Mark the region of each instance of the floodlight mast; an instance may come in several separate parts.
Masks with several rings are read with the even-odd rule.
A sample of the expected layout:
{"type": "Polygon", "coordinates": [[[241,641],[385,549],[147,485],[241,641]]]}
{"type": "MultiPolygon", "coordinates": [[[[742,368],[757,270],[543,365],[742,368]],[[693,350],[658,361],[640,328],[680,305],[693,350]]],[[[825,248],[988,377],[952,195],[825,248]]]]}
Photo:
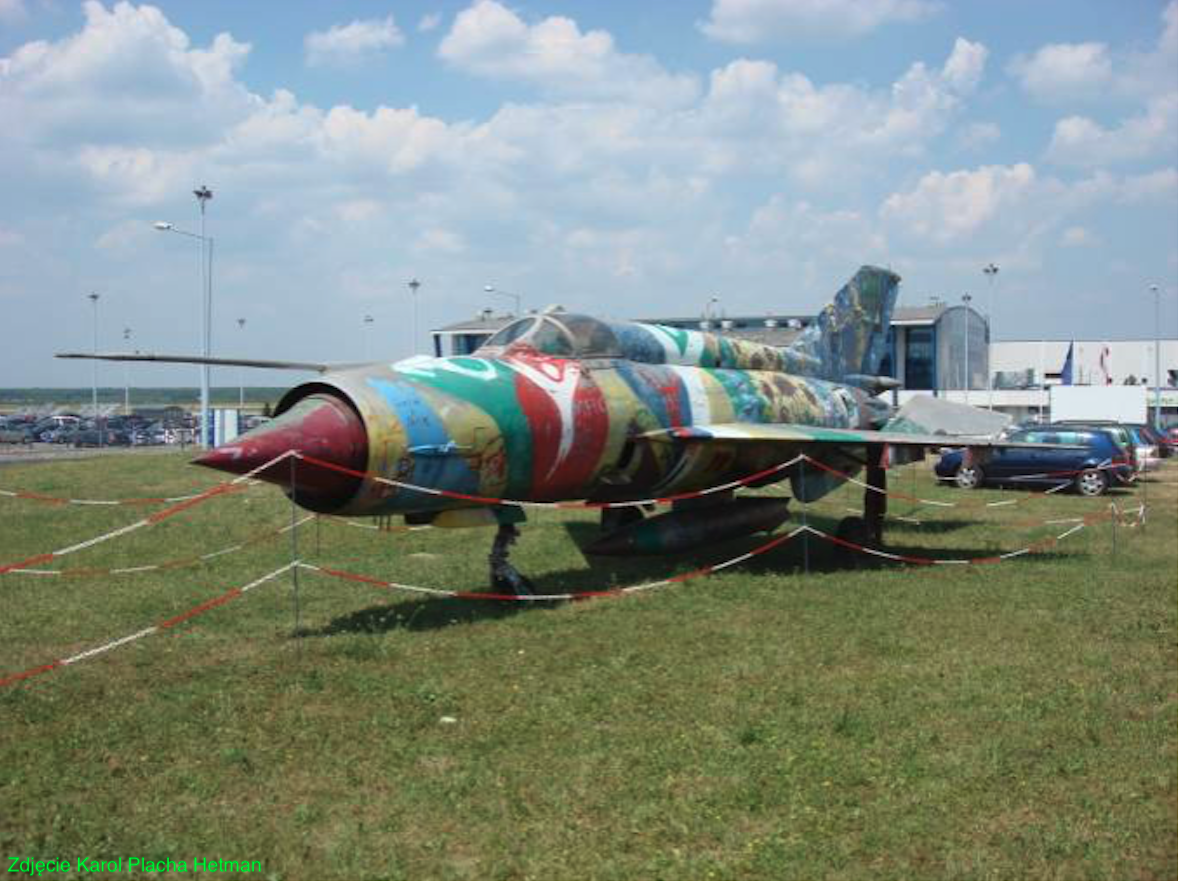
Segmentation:
{"type": "Polygon", "coordinates": [[[516,305],[515,317],[519,317],[522,313],[521,299],[520,295],[499,289],[489,283],[484,286],[484,292],[513,299],[516,305]]]}
{"type": "MultiPolygon", "coordinates": [[[[212,285],[212,273],[214,240],[206,235],[206,202],[213,198],[213,192],[206,186],[202,185],[192,192],[200,204],[201,230],[199,234],[180,229],[170,222],[158,221],[152,225],[158,231],[170,232],[199,240],[201,244],[200,267],[201,273],[202,321],[202,354],[207,360],[211,355],[212,285]]],[[[204,448],[211,447],[211,427],[209,419],[209,394],[210,368],[207,362],[201,365],[201,400],[199,445],[204,448]]]]}

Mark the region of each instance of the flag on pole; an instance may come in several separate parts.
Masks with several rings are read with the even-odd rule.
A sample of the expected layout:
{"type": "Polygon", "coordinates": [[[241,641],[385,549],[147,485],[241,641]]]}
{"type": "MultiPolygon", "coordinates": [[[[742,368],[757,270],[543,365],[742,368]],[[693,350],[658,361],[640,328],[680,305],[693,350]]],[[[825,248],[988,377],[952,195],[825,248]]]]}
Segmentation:
{"type": "Polygon", "coordinates": [[[1074,341],[1070,343],[1061,373],[1061,384],[1066,385],[1073,385],[1074,345],[1074,341]]]}
{"type": "Polygon", "coordinates": [[[1104,377],[1104,384],[1109,385],[1113,384],[1113,380],[1110,367],[1111,361],[1111,353],[1109,345],[1106,342],[1102,347],[1100,355],[1099,364],[1101,370],[1104,377]]]}

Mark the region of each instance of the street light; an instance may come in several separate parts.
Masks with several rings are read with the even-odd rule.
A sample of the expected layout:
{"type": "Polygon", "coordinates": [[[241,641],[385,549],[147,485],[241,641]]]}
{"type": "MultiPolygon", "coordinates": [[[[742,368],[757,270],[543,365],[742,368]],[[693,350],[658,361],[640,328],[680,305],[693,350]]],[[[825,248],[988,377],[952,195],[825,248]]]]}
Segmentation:
{"type": "MultiPolygon", "coordinates": [[[[103,445],[103,436],[99,420],[97,398],[97,360],[93,360],[92,365],[92,410],[95,422],[95,428],[98,432],[99,446],[103,445]]],[[[101,296],[95,291],[86,296],[92,301],[93,311],[93,354],[98,355],[98,302],[101,296]]]]}
{"type": "Polygon", "coordinates": [[[521,303],[521,299],[520,295],[497,289],[492,285],[488,284],[484,286],[484,291],[489,294],[493,294],[511,298],[515,301],[516,307],[516,316],[520,315],[522,310],[521,303]]]}
{"type": "Polygon", "coordinates": [[[987,317],[987,389],[988,409],[993,410],[993,371],[991,361],[994,340],[993,329],[993,301],[994,287],[999,267],[992,262],[982,269],[988,280],[989,299],[987,317]]]}
{"type": "Polygon", "coordinates": [[[374,322],[373,315],[365,315],[363,321],[365,326],[364,339],[365,361],[371,361],[370,348],[370,343],[371,327],[374,322]]]}
{"type": "Polygon", "coordinates": [[[1161,394],[1160,337],[1161,324],[1160,317],[1160,290],[1158,284],[1149,284],[1149,290],[1153,292],[1155,300],[1155,393],[1154,422],[1155,428],[1161,430],[1161,394]]]}
{"type": "Polygon", "coordinates": [[[964,331],[965,347],[963,362],[963,370],[964,380],[963,384],[964,392],[964,402],[967,406],[969,402],[970,378],[969,362],[970,358],[969,347],[970,338],[969,329],[971,312],[970,311],[971,295],[965,294],[962,298],[965,308],[965,313],[964,317],[965,323],[964,331]]]}
{"type": "MultiPolygon", "coordinates": [[[[161,221],[154,223],[154,228],[159,231],[170,232],[199,240],[201,244],[201,258],[200,262],[202,294],[202,356],[207,359],[211,354],[212,280],[212,270],[214,246],[214,240],[205,235],[205,206],[207,201],[213,197],[212,191],[203,186],[193,191],[200,205],[201,217],[201,233],[199,234],[177,228],[172,223],[161,221]]],[[[201,365],[201,392],[200,445],[206,448],[210,436],[209,409],[209,380],[210,368],[207,362],[201,365]]]]}
{"type": "Polygon", "coordinates": [[[417,346],[419,341],[418,310],[417,292],[421,284],[415,277],[406,284],[411,292],[413,300],[413,336],[410,354],[415,355],[417,346]]]}
{"type": "MultiPolygon", "coordinates": [[[[239,367],[239,410],[244,410],[244,367],[239,367]]],[[[246,324],[246,318],[238,318],[237,323],[240,329],[244,332],[244,328],[246,324]]]]}
{"type": "MultiPolygon", "coordinates": [[[[124,361],[124,411],[125,415],[129,416],[131,411],[129,405],[129,363],[124,361]]],[[[132,329],[129,327],[124,327],[123,334],[123,338],[126,350],[130,350],[130,343],[132,335],[132,329]]]]}

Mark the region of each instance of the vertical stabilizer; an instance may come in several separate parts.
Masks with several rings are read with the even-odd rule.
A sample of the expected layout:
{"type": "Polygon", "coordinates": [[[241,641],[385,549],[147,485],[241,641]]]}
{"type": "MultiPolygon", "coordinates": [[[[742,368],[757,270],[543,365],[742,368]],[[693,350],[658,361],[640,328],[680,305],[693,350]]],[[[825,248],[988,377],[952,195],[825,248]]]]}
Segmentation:
{"type": "Polygon", "coordinates": [[[898,294],[899,276],[888,269],[864,265],[838,292],[833,302],[824,308],[815,321],[788,347],[792,351],[812,359],[819,365],[813,375],[838,382],[849,376],[876,376],[886,351],[890,319],[898,294]]]}

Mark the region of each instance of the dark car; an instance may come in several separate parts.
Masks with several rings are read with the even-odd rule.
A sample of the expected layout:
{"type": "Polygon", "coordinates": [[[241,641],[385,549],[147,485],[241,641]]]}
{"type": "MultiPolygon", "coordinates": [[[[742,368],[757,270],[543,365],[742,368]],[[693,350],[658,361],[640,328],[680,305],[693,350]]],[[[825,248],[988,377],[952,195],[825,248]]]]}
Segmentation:
{"type": "Polygon", "coordinates": [[[1012,443],[1036,446],[995,448],[989,460],[982,464],[965,464],[963,450],[947,451],[934,468],[938,480],[954,480],[961,488],[977,488],[987,483],[1038,484],[1058,485],[1070,482],[1081,495],[1100,496],[1110,485],[1127,484],[1132,481],[1133,469],[1124,450],[1106,430],[1046,426],[1017,432],[1005,439],[1012,443]]]}

